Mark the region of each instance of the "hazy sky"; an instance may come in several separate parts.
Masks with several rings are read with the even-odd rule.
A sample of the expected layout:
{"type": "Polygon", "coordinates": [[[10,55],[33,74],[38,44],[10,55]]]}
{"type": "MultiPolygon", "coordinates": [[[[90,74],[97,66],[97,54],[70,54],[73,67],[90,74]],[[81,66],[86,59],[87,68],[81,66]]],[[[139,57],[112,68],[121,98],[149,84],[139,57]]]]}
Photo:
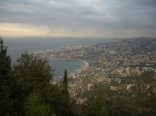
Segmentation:
{"type": "Polygon", "coordinates": [[[84,37],[102,37],[106,38],[109,37],[113,38],[134,37],[156,37],[156,0],[0,0],[0,36],[55,36],[59,36],[84,37]]]}

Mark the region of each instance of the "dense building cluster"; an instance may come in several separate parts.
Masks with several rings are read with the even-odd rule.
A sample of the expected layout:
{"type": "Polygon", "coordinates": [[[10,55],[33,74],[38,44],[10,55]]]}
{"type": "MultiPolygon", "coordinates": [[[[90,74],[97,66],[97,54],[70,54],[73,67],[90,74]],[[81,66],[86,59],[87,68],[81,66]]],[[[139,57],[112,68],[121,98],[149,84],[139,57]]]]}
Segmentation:
{"type": "Polygon", "coordinates": [[[141,74],[145,71],[155,71],[156,73],[156,39],[154,38],[133,38],[135,39],[130,39],[124,40],[120,42],[108,43],[102,43],[97,45],[89,46],[83,46],[67,47],[63,47],[59,49],[53,50],[41,51],[33,52],[33,55],[38,55],[47,56],[51,58],[62,59],[62,60],[66,59],[70,60],[74,59],[75,60],[80,60],[85,61],[86,65],[86,66],[78,70],[73,74],[69,75],[73,78],[95,77],[130,77],[136,74],[140,75],[141,74]]]}
{"type": "MultiPolygon", "coordinates": [[[[108,88],[112,91],[119,92],[121,95],[121,93],[125,93],[132,90],[136,85],[134,82],[130,82],[126,84],[125,83],[119,86],[116,84],[120,84],[123,83],[122,79],[125,78],[129,78],[130,81],[134,75],[138,76],[147,71],[151,71],[156,72],[156,39],[154,38],[136,38],[132,39],[127,39],[119,42],[109,43],[103,43],[91,46],[82,46],[68,47],[64,47],[55,50],[39,51],[31,53],[34,55],[45,56],[55,59],[70,60],[80,60],[85,62],[86,66],[83,67],[70,74],[68,78],[70,79],[68,87],[68,90],[71,96],[71,97],[76,98],[78,103],[84,103],[87,99],[84,95],[85,93],[90,91],[94,89],[96,85],[103,84],[107,84],[112,85],[108,88]]],[[[60,78],[56,78],[55,83],[61,81],[63,80],[60,78]]],[[[147,86],[143,88],[148,88],[152,86],[150,85],[145,85],[147,86]]]]}

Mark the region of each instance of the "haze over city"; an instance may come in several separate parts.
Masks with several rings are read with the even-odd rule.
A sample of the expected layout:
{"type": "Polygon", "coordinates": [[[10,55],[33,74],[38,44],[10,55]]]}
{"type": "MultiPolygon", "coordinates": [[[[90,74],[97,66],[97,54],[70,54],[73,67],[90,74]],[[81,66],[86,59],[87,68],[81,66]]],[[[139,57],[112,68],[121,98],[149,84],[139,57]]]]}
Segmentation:
{"type": "Polygon", "coordinates": [[[11,36],[12,37],[24,37],[31,36],[58,37],[86,37],[119,38],[142,37],[155,37],[156,35],[156,2],[155,0],[1,0],[0,3],[1,7],[0,8],[0,35],[3,37],[11,36]]]}

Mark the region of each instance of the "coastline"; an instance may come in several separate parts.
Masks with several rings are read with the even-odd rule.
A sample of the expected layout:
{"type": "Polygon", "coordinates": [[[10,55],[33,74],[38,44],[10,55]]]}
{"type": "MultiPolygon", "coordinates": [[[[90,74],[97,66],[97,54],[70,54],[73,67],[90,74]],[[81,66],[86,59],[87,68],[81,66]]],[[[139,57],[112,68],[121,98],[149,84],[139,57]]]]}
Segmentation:
{"type": "MultiPolygon", "coordinates": [[[[78,61],[80,61],[85,63],[85,66],[84,67],[88,67],[89,63],[86,61],[85,60],[80,60],[79,58],[78,61]]],[[[83,67],[82,68],[83,68],[83,67]]]]}
{"type": "MultiPolygon", "coordinates": [[[[68,73],[68,77],[71,78],[74,74],[75,76],[78,71],[81,71],[89,66],[89,63],[87,61],[79,59],[70,59],[64,58],[50,57],[50,56],[47,58],[54,60],[68,61],[77,61],[85,63],[83,64],[85,65],[81,67],[77,67],[74,71],[68,73]]],[[[53,81],[55,81],[55,82],[59,80],[63,80],[62,79],[63,76],[58,76],[54,78],[53,77],[53,81]]]]}
{"type": "Polygon", "coordinates": [[[76,76],[81,73],[84,69],[88,68],[89,64],[87,61],[78,59],[77,60],[85,63],[85,66],[82,67],[77,69],[76,71],[75,69],[75,72],[70,73],[68,77],[69,78],[73,79],[80,78],[76,76]]]}
{"type": "Polygon", "coordinates": [[[60,58],[55,58],[57,57],[53,58],[55,57],[50,57],[48,58],[52,59],[56,60],[54,59],[59,60],[68,60],[66,61],[71,60],[75,61],[74,60],[80,61],[85,63],[85,66],[82,67],[88,67],[89,63],[87,61],[79,59],[70,59],[62,58],[64,59],[60,58]]]}

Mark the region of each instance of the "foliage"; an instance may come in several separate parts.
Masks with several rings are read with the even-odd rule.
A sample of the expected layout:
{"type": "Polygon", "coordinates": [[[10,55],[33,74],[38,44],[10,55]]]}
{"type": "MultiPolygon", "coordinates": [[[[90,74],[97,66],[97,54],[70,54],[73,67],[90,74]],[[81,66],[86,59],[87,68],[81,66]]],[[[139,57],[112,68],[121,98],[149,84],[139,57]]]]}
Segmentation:
{"type": "Polygon", "coordinates": [[[45,90],[49,87],[50,83],[51,78],[52,80],[53,71],[49,65],[47,59],[44,59],[38,58],[35,56],[30,55],[27,53],[22,53],[20,58],[17,59],[17,63],[13,65],[13,69],[12,73],[13,77],[12,83],[13,82],[12,88],[14,105],[15,110],[17,114],[23,115],[24,110],[23,106],[24,102],[29,94],[33,93],[33,90],[38,90],[42,97],[43,97],[45,93],[45,90]]]}
{"type": "Polygon", "coordinates": [[[141,115],[149,115],[154,116],[156,113],[155,108],[156,110],[156,80],[154,76],[155,76],[153,71],[148,71],[150,72],[145,72],[140,76],[135,76],[134,79],[135,88],[132,93],[133,95],[134,106],[138,108],[136,108],[138,114],[141,115]],[[151,109],[149,110],[147,112],[147,109],[151,109]],[[138,110],[141,109],[143,110],[138,110]]]}
{"type": "Polygon", "coordinates": [[[11,99],[10,90],[11,74],[11,60],[10,56],[7,55],[7,47],[6,47],[2,44],[4,43],[2,38],[0,36],[0,114],[1,116],[5,115],[9,115],[12,109],[11,108],[12,104],[11,99]]]}
{"type": "Polygon", "coordinates": [[[49,65],[47,59],[44,59],[38,58],[35,56],[30,55],[26,53],[22,53],[21,58],[19,58],[18,57],[17,62],[18,63],[14,64],[13,69],[13,73],[15,77],[19,79],[18,83],[24,83],[23,87],[24,91],[26,89],[34,90],[30,88],[32,88],[42,90],[40,89],[48,85],[49,85],[50,80],[52,79],[52,75],[53,75],[52,73],[53,71],[49,65]]]}
{"type": "Polygon", "coordinates": [[[88,105],[89,107],[88,106],[88,111],[87,115],[90,116],[108,116],[108,111],[106,101],[106,97],[105,90],[102,88],[98,88],[97,92],[96,90],[96,95],[95,95],[91,97],[90,96],[90,101],[88,105]]]}
{"type": "Polygon", "coordinates": [[[45,87],[46,88],[49,84],[51,79],[52,79],[53,71],[49,65],[47,59],[44,59],[38,58],[35,56],[30,55],[26,53],[23,53],[20,58],[17,59],[17,63],[13,65],[13,75],[16,80],[17,80],[17,85],[21,86],[21,88],[23,92],[23,96],[25,96],[32,92],[34,90],[39,90],[41,93],[45,87]]]}
{"type": "Polygon", "coordinates": [[[26,113],[26,116],[50,116],[51,110],[49,105],[44,102],[44,99],[42,99],[40,94],[38,93],[40,92],[33,91],[33,93],[29,95],[24,104],[24,108],[26,113]]]}
{"type": "Polygon", "coordinates": [[[68,83],[67,70],[65,68],[64,75],[63,80],[64,78],[63,83],[63,91],[66,95],[67,94],[68,97],[68,91],[67,86],[68,88],[68,83]]]}
{"type": "Polygon", "coordinates": [[[55,86],[52,87],[46,90],[46,93],[48,93],[44,96],[46,104],[47,103],[49,103],[50,107],[53,109],[54,113],[58,116],[72,116],[74,113],[72,109],[73,109],[71,105],[72,105],[72,103],[68,96],[61,91],[63,91],[61,87],[60,89],[60,87],[55,85],[55,86]]]}
{"type": "MultiPolygon", "coordinates": [[[[50,67],[48,63],[47,59],[44,59],[38,58],[35,56],[30,55],[26,53],[23,53],[20,58],[17,59],[17,63],[13,65],[13,71],[14,83],[13,90],[16,95],[14,93],[14,99],[15,109],[16,113],[21,115],[25,115],[26,114],[22,112],[26,111],[23,106],[25,100],[29,101],[31,99],[32,100],[33,98],[31,94],[33,93],[33,90],[38,91],[38,92],[43,100],[44,98],[44,103],[40,102],[40,107],[38,108],[44,108],[46,103],[47,106],[50,107],[50,111],[53,111],[56,115],[60,116],[65,115],[63,116],[68,116],[73,114],[72,112],[72,108],[70,108],[71,104],[70,100],[69,99],[69,95],[65,93],[68,93],[67,86],[67,80],[64,82],[66,83],[64,87],[66,87],[67,88],[63,89],[57,86],[50,84],[50,80],[52,79],[53,73],[52,75],[53,71],[50,67]],[[29,100],[28,98],[30,97],[30,99],[29,100]],[[29,97],[27,96],[30,95],[29,97]]],[[[29,108],[29,112],[26,113],[33,113],[29,108]]],[[[66,71],[65,76],[66,80],[67,75],[67,71],[66,71]]]]}

